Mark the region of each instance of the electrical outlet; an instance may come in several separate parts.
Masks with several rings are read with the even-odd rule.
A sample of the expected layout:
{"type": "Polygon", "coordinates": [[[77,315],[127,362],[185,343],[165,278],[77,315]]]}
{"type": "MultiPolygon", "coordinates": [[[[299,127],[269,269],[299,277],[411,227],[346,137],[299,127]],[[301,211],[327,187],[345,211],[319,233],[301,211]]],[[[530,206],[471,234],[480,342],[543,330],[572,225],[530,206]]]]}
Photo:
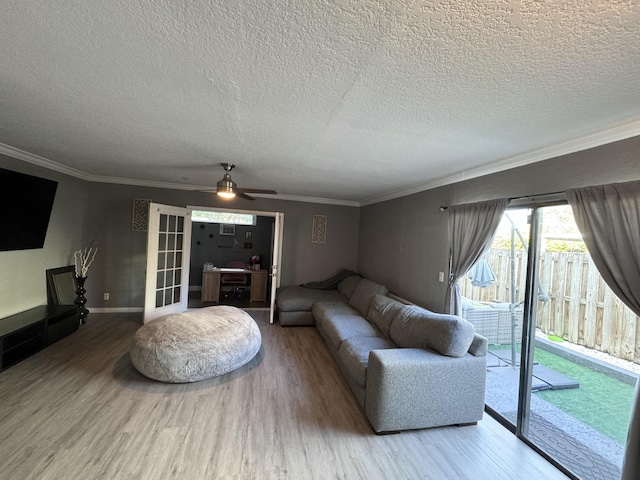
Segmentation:
{"type": "Polygon", "coordinates": [[[105,292],[103,298],[105,300],[109,300],[110,298],[110,294],[107,292],[105,292]]]}
{"type": "Polygon", "coordinates": [[[438,281],[440,282],[444,282],[444,272],[439,272],[438,277],[438,281]]]}

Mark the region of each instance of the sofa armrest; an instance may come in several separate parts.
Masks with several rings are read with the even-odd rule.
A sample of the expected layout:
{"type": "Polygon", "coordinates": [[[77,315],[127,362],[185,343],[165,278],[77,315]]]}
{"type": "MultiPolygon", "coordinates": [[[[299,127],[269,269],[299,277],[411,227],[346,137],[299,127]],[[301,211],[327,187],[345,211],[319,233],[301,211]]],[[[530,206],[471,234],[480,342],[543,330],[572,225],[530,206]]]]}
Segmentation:
{"type": "Polygon", "coordinates": [[[445,425],[472,423],[479,421],[483,417],[486,379],[486,356],[476,356],[468,354],[460,358],[447,357],[433,351],[409,348],[374,350],[370,352],[367,371],[365,402],[365,412],[376,433],[433,427],[445,425]]]}

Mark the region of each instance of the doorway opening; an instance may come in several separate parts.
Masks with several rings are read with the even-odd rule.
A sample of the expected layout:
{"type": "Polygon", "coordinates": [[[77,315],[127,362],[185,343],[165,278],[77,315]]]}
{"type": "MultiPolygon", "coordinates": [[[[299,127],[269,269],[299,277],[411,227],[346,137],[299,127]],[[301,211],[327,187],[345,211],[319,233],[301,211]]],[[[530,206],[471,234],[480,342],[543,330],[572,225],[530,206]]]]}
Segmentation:
{"type": "MultiPolygon", "coordinates": [[[[261,302],[268,304],[262,307],[269,310],[269,322],[274,323],[276,290],[280,285],[280,261],[282,254],[282,245],[284,221],[284,214],[280,212],[243,211],[226,209],[215,209],[204,207],[180,207],[151,203],[149,209],[149,225],[147,237],[147,261],[145,287],[145,304],[143,318],[145,323],[165,314],[181,312],[189,308],[189,298],[191,262],[192,210],[216,210],[226,212],[252,214],[273,219],[272,232],[269,249],[271,254],[268,258],[269,268],[265,269],[258,263],[251,264],[253,259],[261,261],[261,255],[251,255],[250,264],[256,270],[243,268],[239,270],[251,276],[253,285],[250,301],[256,300],[255,296],[259,293],[261,302]]],[[[228,235],[238,242],[235,229],[223,228],[218,231],[218,235],[228,235]]],[[[197,265],[196,270],[213,270],[213,265],[207,262],[208,265],[197,265]]],[[[253,240],[253,232],[246,231],[244,240],[253,240]]],[[[212,275],[209,280],[215,280],[216,275],[212,275]]],[[[218,269],[218,275],[218,280],[222,272],[218,269]]]]}
{"type": "Polygon", "coordinates": [[[279,277],[276,273],[280,255],[283,213],[191,206],[193,210],[191,244],[189,290],[189,308],[197,308],[215,305],[230,305],[245,309],[260,310],[272,310],[272,293],[278,285],[279,277]]]}

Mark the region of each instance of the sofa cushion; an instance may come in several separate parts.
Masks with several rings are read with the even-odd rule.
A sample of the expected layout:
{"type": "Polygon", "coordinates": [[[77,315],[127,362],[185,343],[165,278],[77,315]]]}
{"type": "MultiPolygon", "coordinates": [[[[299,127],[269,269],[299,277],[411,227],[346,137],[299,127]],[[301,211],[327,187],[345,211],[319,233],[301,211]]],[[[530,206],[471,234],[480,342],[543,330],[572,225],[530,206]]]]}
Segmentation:
{"type": "Polygon", "coordinates": [[[398,348],[390,339],[379,337],[363,337],[346,340],[342,343],[339,349],[338,354],[343,367],[357,384],[363,387],[366,385],[366,376],[369,353],[373,350],[398,348]]]}
{"type": "Polygon", "coordinates": [[[353,338],[370,337],[385,337],[379,330],[360,315],[335,315],[325,319],[319,327],[323,336],[333,349],[337,351],[342,343],[342,342],[353,338]]]}
{"type": "Polygon", "coordinates": [[[363,278],[359,283],[350,298],[348,303],[357,310],[364,316],[367,316],[371,299],[377,294],[385,295],[388,293],[388,289],[384,286],[363,278]]]}
{"type": "Polygon", "coordinates": [[[321,327],[325,322],[327,318],[338,316],[359,316],[359,312],[346,303],[334,302],[318,302],[313,305],[312,310],[313,317],[314,317],[316,326],[321,327]]]}
{"type": "Polygon", "coordinates": [[[435,350],[443,355],[454,357],[461,357],[466,354],[474,338],[474,326],[460,316],[434,313],[420,307],[406,304],[398,313],[391,324],[390,333],[391,340],[401,347],[416,348],[429,348],[435,350]]]}
{"type": "Polygon", "coordinates": [[[390,337],[390,327],[393,319],[404,305],[404,304],[384,295],[377,294],[372,298],[367,318],[370,322],[377,326],[380,331],[386,336],[390,337]]]}
{"type": "Polygon", "coordinates": [[[331,302],[342,302],[346,303],[348,299],[336,289],[330,290],[322,290],[306,288],[299,286],[288,286],[278,289],[276,300],[278,309],[282,311],[311,311],[313,304],[320,301],[331,302]]]}
{"type": "Polygon", "coordinates": [[[348,277],[341,281],[337,288],[344,295],[348,298],[352,296],[356,288],[362,279],[359,275],[353,275],[348,277]]]}

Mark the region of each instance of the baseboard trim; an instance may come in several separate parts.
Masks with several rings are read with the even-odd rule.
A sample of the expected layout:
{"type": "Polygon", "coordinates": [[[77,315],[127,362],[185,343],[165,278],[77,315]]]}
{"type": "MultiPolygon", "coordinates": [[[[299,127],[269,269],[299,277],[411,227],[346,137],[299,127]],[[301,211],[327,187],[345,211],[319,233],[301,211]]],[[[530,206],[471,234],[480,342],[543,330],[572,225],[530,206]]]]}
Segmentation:
{"type": "Polygon", "coordinates": [[[111,307],[107,308],[89,308],[90,313],[139,313],[143,312],[143,307],[111,307]]]}
{"type": "MultiPolygon", "coordinates": [[[[90,314],[93,313],[141,313],[145,310],[141,307],[110,307],[108,308],[89,308],[90,314]]],[[[246,308],[242,308],[242,310],[255,311],[268,311],[271,309],[268,307],[248,307],[246,308]]],[[[189,308],[188,310],[196,309],[194,308],[189,308]]]]}

